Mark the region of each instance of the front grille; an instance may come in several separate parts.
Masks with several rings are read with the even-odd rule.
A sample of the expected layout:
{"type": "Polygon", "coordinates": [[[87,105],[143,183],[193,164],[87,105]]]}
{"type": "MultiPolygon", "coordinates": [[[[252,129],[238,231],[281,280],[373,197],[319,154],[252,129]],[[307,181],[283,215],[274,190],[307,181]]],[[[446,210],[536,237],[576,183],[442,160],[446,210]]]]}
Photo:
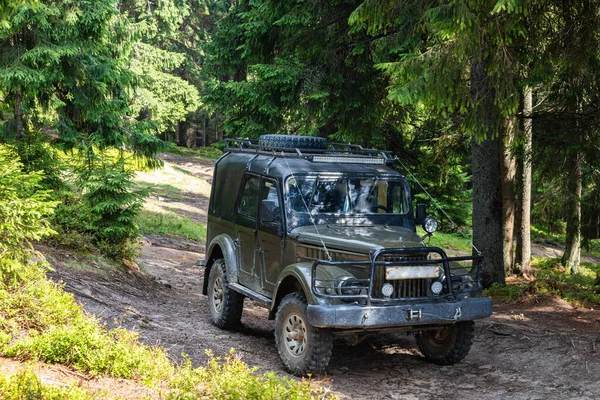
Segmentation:
{"type": "MultiPolygon", "coordinates": [[[[432,280],[430,278],[424,279],[411,279],[389,280],[385,280],[385,273],[383,272],[380,276],[382,284],[377,285],[380,289],[384,283],[390,283],[394,289],[393,293],[390,298],[394,299],[427,297],[432,295],[430,288],[432,280]]],[[[390,262],[399,261],[419,261],[428,259],[428,254],[418,253],[419,254],[405,255],[399,255],[393,254],[380,257],[378,261],[390,262]]],[[[381,290],[377,290],[379,298],[386,298],[382,295],[381,290]]]]}
{"type": "Polygon", "coordinates": [[[384,281],[391,283],[394,288],[394,291],[391,298],[413,298],[430,296],[431,294],[429,289],[430,285],[431,279],[405,279],[407,280],[402,280],[384,281]]]}

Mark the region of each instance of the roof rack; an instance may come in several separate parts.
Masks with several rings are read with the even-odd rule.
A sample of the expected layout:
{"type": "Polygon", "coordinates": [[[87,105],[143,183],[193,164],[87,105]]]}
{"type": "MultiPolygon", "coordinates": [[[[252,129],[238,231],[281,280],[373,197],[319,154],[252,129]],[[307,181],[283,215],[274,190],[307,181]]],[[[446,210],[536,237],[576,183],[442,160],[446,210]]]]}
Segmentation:
{"type": "Polygon", "coordinates": [[[279,157],[287,157],[302,158],[312,162],[339,163],[350,163],[373,164],[396,164],[397,158],[391,151],[372,149],[366,149],[359,145],[339,143],[326,143],[326,148],[322,149],[311,149],[292,147],[277,147],[260,145],[257,139],[225,138],[225,151],[261,154],[279,157]]]}

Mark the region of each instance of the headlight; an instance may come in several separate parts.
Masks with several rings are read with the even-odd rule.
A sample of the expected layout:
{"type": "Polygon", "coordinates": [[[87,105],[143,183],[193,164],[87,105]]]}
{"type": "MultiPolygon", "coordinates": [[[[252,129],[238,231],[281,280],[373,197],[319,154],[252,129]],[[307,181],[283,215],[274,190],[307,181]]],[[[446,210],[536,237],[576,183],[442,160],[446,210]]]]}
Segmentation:
{"type": "Polygon", "coordinates": [[[438,228],[438,224],[436,220],[430,217],[427,217],[423,222],[423,228],[426,232],[430,234],[434,233],[437,229],[438,228]]]}
{"type": "Polygon", "coordinates": [[[366,294],[366,288],[362,282],[355,278],[351,276],[347,276],[340,279],[336,290],[337,294],[342,295],[357,295],[366,294]]]}

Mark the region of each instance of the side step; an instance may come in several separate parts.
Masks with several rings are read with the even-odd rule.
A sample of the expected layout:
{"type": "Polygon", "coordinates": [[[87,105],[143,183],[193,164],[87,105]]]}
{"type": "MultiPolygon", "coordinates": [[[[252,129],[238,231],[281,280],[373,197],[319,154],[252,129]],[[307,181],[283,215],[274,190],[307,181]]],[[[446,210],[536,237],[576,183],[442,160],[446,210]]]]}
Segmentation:
{"type": "Polygon", "coordinates": [[[270,309],[272,304],[272,300],[245,287],[236,283],[228,283],[229,288],[247,297],[260,303],[260,305],[270,309]]]}

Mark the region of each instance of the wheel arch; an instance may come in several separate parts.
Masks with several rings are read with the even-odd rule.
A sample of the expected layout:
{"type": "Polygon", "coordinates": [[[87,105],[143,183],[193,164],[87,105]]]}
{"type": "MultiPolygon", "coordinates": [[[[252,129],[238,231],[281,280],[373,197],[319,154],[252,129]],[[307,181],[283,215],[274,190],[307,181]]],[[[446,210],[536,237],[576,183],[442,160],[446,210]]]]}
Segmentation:
{"type": "Polygon", "coordinates": [[[212,267],[215,261],[222,258],[225,260],[226,271],[229,281],[237,283],[238,281],[237,264],[237,258],[234,241],[227,235],[223,234],[216,236],[210,243],[207,251],[202,292],[205,296],[208,291],[208,278],[212,267]]]}
{"type": "Polygon", "coordinates": [[[285,296],[291,293],[298,292],[302,292],[306,298],[308,303],[313,303],[313,297],[310,287],[310,264],[305,265],[301,264],[293,264],[285,268],[282,273],[274,292],[273,300],[271,306],[268,319],[274,319],[279,305],[285,296]]]}

